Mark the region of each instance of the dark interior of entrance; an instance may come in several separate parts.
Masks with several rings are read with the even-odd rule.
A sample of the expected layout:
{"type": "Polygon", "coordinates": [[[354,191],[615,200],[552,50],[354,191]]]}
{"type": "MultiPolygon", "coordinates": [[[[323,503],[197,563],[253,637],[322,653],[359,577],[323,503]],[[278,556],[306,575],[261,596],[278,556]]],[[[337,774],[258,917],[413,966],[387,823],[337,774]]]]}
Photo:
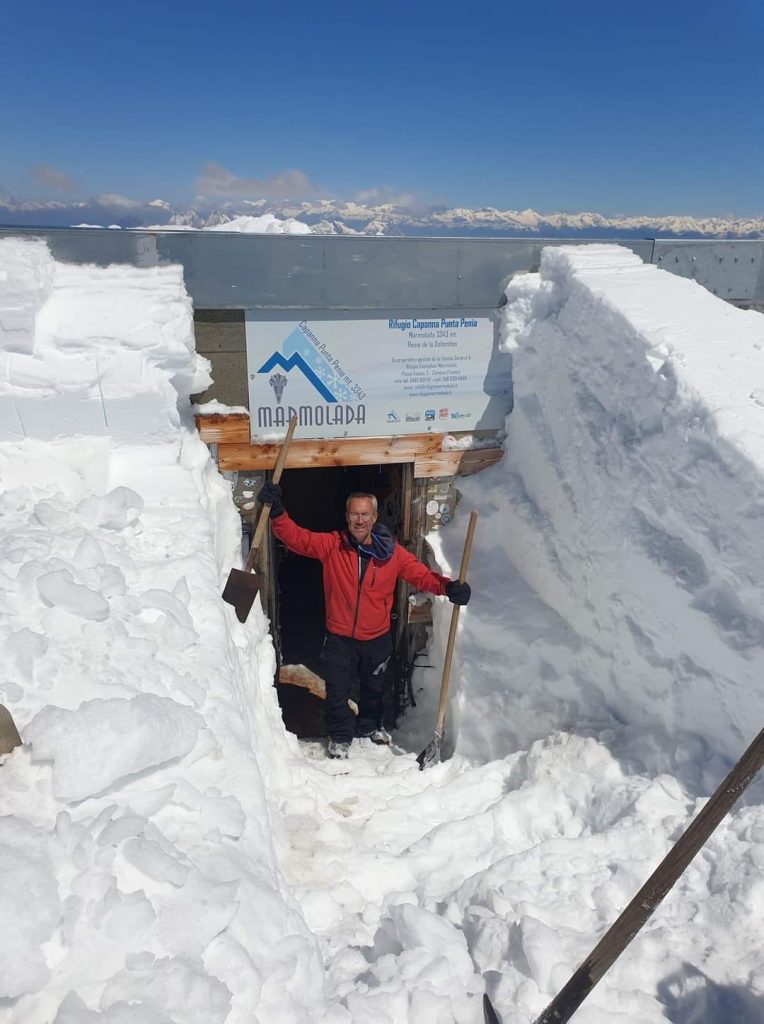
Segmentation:
{"type": "MultiPolygon", "coordinates": [[[[379,520],[390,526],[399,538],[402,524],[402,473],[399,465],[339,467],[285,471],[281,481],[284,503],[295,522],[313,531],[343,530],[346,498],[354,491],[373,493],[379,501],[379,520]]],[[[298,556],[277,543],[275,554],[277,612],[275,616],[281,665],[303,665],[320,676],[319,658],[325,631],[321,564],[317,560],[298,556]]],[[[321,719],[322,703],[306,691],[293,686],[278,686],[279,697],[286,727],[300,736],[321,735],[323,727],[321,719]]]]}

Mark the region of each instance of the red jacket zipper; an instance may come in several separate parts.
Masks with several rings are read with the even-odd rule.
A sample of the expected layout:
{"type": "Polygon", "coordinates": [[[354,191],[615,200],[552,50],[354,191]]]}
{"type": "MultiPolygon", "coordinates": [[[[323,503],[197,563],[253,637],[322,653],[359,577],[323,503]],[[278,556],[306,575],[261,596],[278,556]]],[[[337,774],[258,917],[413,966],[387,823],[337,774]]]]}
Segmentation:
{"type": "MultiPolygon", "coordinates": [[[[360,606],[361,590],[363,583],[364,576],[368,573],[369,567],[362,573],[362,560],[360,551],[357,552],[358,560],[358,581],[357,596],[354,617],[351,632],[351,639],[355,638],[355,631],[357,623],[360,606]]],[[[373,566],[373,560],[369,558],[369,564],[373,566]]]]}

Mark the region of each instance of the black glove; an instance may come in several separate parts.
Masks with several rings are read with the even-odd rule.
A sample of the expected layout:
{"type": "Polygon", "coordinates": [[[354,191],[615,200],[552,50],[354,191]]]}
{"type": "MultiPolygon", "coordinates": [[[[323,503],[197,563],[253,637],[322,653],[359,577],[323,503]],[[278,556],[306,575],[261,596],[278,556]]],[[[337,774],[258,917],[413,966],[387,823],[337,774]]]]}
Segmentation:
{"type": "Polygon", "coordinates": [[[471,589],[469,583],[452,580],[447,583],[445,587],[446,594],[450,602],[456,605],[461,606],[467,605],[471,596],[471,589]]]}
{"type": "Polygon", "coordinates": [[[267,481],[263,485],[257,495],[258,501],[262,504],[270,504],[270,518],[275,518],[283,514],[285,510],[282,499],[282,491],[280,485],[276,484],[271,481],[267,481]]]}

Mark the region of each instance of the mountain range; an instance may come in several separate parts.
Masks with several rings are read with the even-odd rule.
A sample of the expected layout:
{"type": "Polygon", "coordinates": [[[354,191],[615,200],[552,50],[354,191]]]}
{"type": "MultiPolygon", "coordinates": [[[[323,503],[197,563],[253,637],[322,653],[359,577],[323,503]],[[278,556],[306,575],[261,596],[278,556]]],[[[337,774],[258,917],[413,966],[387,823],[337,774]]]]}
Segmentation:
{"type": "Polygon", "coordinates": [[[202,198],[182,208],[160,199],[145,201],[109,194],[78,202],[32,201],[0,196],[0,226],[66,227],[85,224],[94,226],[213,229],[241,217],[256,217],[268,214],[285,219],[292,218],[310,226],[312,232],[330,234],[363,234],[409,236],[538,237],[618,237],[733,238],[764,239],[764,218],[665,216],[606,216],[592,212],[542,214],[533,210],[515,211],[484,207],[475,209],[434,207],[406,208],[389,204],[373,205],[329,199],[310,201],[228,200],[213,204],[202,198]]]}

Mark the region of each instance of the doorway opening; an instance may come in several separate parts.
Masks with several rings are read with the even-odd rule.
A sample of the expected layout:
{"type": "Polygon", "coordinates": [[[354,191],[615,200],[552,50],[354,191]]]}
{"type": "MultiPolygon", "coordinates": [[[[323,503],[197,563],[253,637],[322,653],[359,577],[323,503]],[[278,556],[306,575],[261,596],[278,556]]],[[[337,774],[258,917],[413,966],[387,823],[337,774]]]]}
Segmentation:
{"type": "MultiPolygon", "coordinates": [[[[284,471],[281,484],[285,506],[297,524],[313,531],[326,532],[345,528],[345,499],[355,491],[367,492],[377,496],[379,520],[391,528],[400,542],[404,521],[405,467],[397,463],[375,466],[350,466],[284,471]]],[[[274,593],[272,620],[279,664],[283,675],[285,666],[303,666],[320,677],[320,657],[325,631],[322,567],[320,561],[293,554],[276,541],[272,554],[274,593]]],[[[302,687],[278,682],[277,689],[286,728],[301,737],[323,735],[323,701],[302,687]]],[[[386,705],[393,708],[394,670],[391,659],[390,677],[387,683],[386,705]]],[[[395,639],[399,632],[399,603],[396,599],[391,625],[395,639]]]]}

